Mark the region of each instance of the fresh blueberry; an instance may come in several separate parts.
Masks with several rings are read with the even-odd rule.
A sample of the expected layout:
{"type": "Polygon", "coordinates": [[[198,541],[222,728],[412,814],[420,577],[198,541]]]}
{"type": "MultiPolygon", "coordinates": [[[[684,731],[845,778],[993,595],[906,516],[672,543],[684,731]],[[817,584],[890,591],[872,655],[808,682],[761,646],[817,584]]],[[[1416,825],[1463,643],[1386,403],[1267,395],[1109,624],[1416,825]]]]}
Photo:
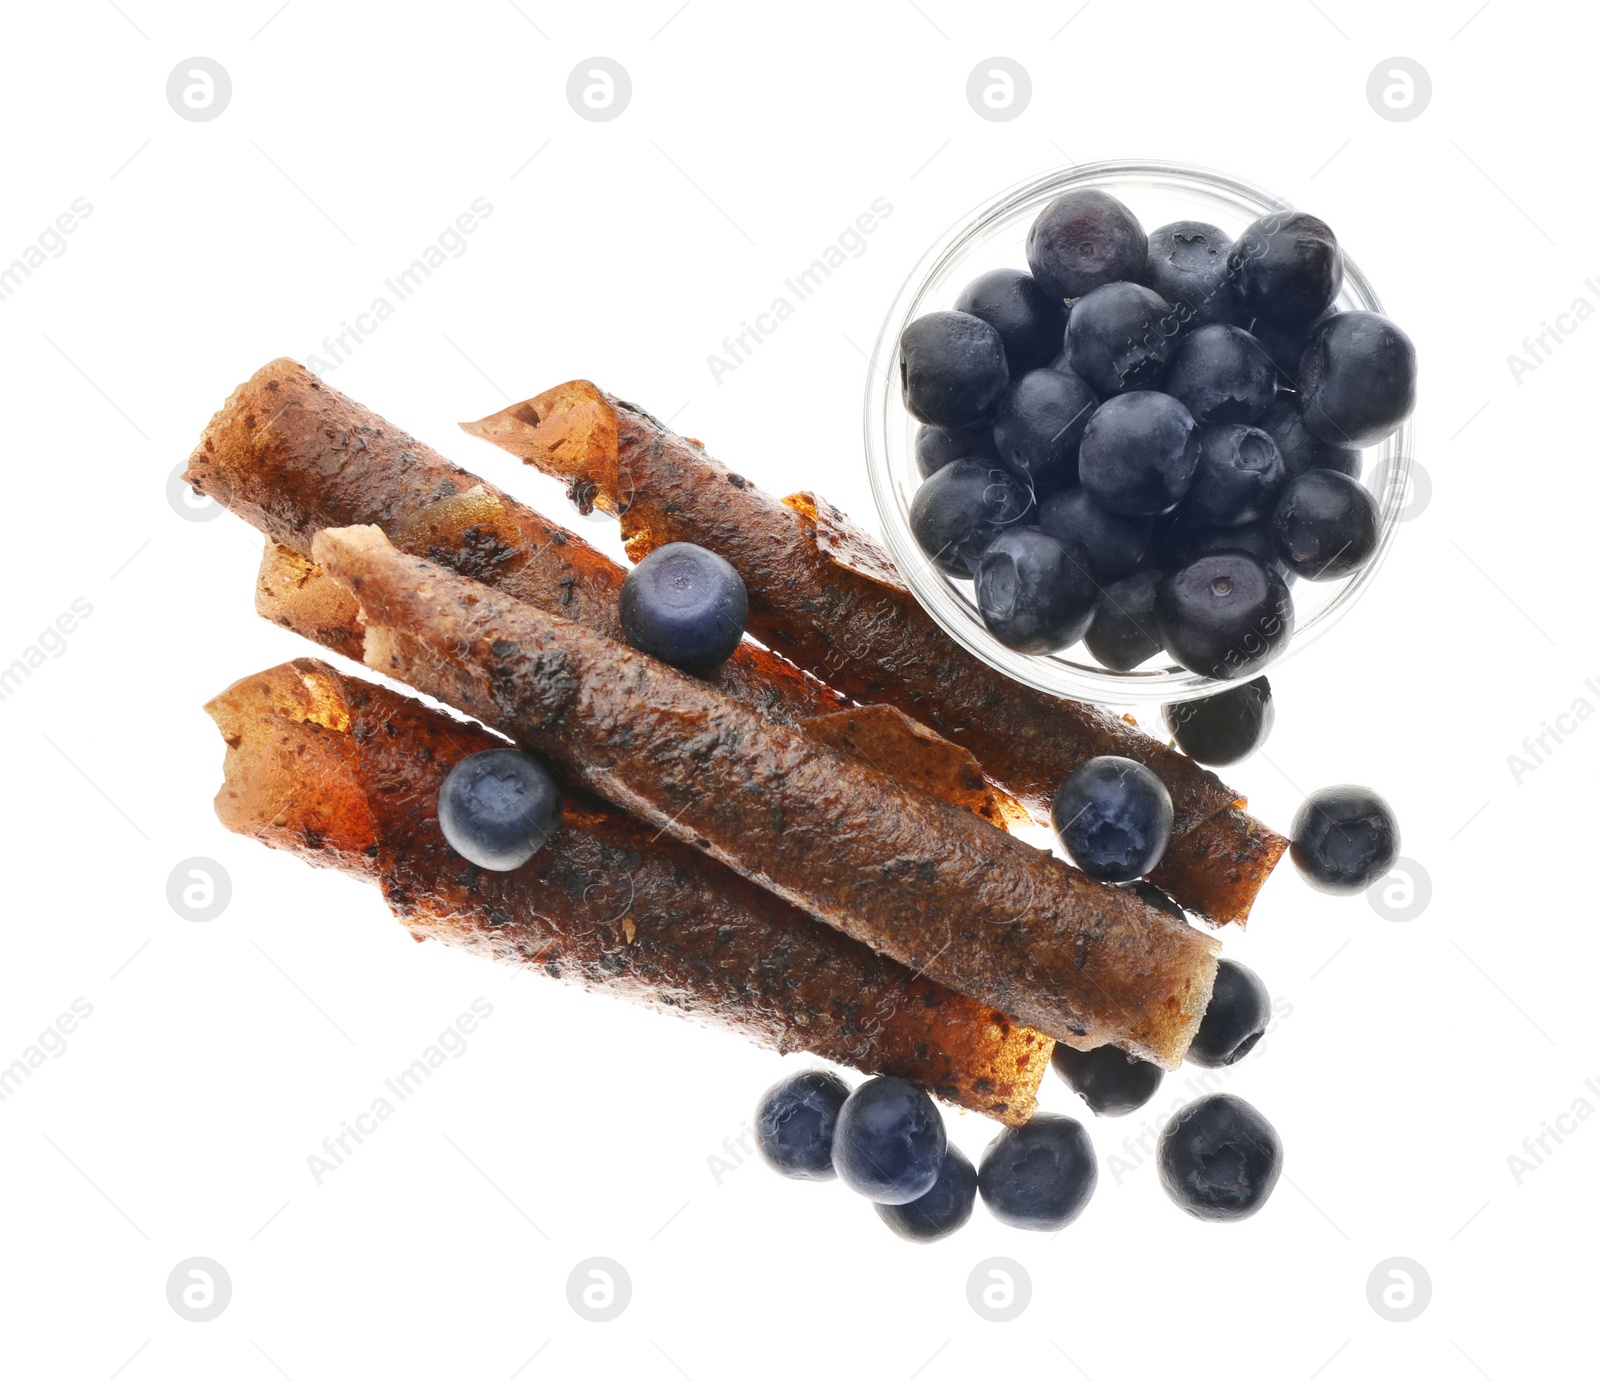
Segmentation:
{"type": "Polygon", "coordinates": [[[1148,250],[1148,240],[1137,219],[1125,205],[1108,194],[1093,190],[1067,191],[1053,200],[1037,217],[1027,235],[1026,256],[1034,277],[1058,299],[1079,299],[1103,284],[1121,280],[1137,280],[1143,276],[1148,250]]]}
{"type": "Polygon", "coordinates": [[[916,460],[921,474],[925,479],[955,460],[969,458],[984,460],[999,459],[994,445],[992,428],[986,424],[974,429],[953,433],[925,425],[919,427],[915,439],[916,460]]]}
{"type": "Polygon", "coordinates": [[[841,1180],[852,1190],[880,1204],[908,1204],[933,1188],[946,1153],[946,1132],[938,1111],[927,1093],[908,1081],[894,1076],[878,1076],[855,1088],[837,1114],[833,1139],[833,1165],[841,1180]]]}
{"type": "Polygon", "coordinates": [[[1110,670],[1122,672],[1131,671],[1163,650],[1155,614],[1156,595],[1164,575],[1158,570],[1144,570],[1107,586],[1100,597],[1092,624],[1084,639],[1085,647],[1100,664],[1110,670]]]}
{"type": "Polygon", "coordinates": [[[1359,448],[1369,446],[1387,437],[1409,417],[1415,406],[1417,373],[1416,351],[1409,337],[1390,320],[1373,312],[1355,311],[1334,314],[1314,329],[1299,366],[1302,414],[1312,433],[1335,446],[1359,448]]]}
{"type": "Polygon", "coordinates": [[[1281,558],[1295,574],[1314,581],[1340,579],[1363,565],[1377,549],[1381,520],[1376,500],[1359,481],[1329,470],[1308,470],[1286,485],[1271,515],[1271,525],[1281,558]]]}
{"type": "Polygon", "coordinates": [[[1173,806],[1167,788],[1151,770],[1132,760],[1112,754],[1089,759],[1077,768],[1057,792],[1051,814],[1053,830],[1075,864],[1089,876],[1105,882],[1125,882],[1149,873],[1159,864],[1170,840],[1173,822],[1173,806]]]}
{"type": "Polygon", "coordinates": [[[987,419],[1010,379],[1001,335],[989,323],[963,312],[937,311],[914,320],[903,330],[900,341],[902,395],[906,408],[922,422],[954,432],[973,427],[987,419]]]}
{"type": "Polygon", "coordinates": [[[960,1229],[971,1217],[978,1187],[978,1174],[970,1161],[957,1147],[949,1145],[933,1186],[919,1198],[904,1204],[876,1203],[875,1212],[898,1236],[913,1242],[932,1242],[950,1235],[960,1229]]]}
{"type": "Polygon", "coordinates": [[[620,597],[619,612],[623,634],[633,647],[682,670],[698,675],[710,674],[730,656],[744,635],[748,611],[747,593],[740,574],[720,555],[691,543],[674,542],[655,549],[627,574],[620,597]]]}
{"type": "Polygon", "coordinates": [[[1280,389],[1297,390],[1300,362],[1312,333],[1320,323],[1335,314],[1335,309],[1330,308],[1309,325],[1286,330],[1275,326],[1266,320],[1258,319],[1249,324],[1248,329],[1252,338],[1272,363],[1280,389]]]}
{"type": "Polygon", "coordinates": [[[1003,267],[984,274],[968,285],[956,299],[955,308],[986,321],[1000,333],[1012,378],[1017,378],[1029,371],[1046,365],[1061,350],[1066,314],[1060,296],[1051,295],[1028,273],[1003,267]]]}
{"type": "Polygon", "coordinates": [[[489,871],[510,872],[528,861],[559,829],[563,815],[560,791],[548,770],[536,758],[512,748],[484,750],[461,759],[449,772],[440,787],[436,814],[442,833],[453,850],[469,862],[489,871]]]}
{"type": "Polygon", "coordinates": [[[1052,494],[1040,502],[1037,525],[1054,536],[1079,543],[1087,549],[1096,578],[1104,584],[1121,580],[1137,569],[1148,547],[1152,523],[1147,518],[1131,518],[1109,512],[1081,488],[1075,487],[1052,494]]]}
{"type": "Polygon", "coordinates": [[[1162,384],[1163,390],[1178,399],[1202,428],[1228,423],[1252,423],[1262,415],[1275,396],[1276,384],[1272,363],[1250,335],[1233,325],[1210,325],[1187,334],[1175,349],[1162,384]]]}
{"type": "Polygon", "coordinates": [[[1161,889],[1144,879],[1137,879],[1120,885],[1122,889],[1133,893],[1138,896],[1151,907],[1162,911],[1178,920],[1187,921],[1187,916],[1183,909],[1174,899],[1161,889]]]}
{"type": "Polygon", "coordinates": [[[921,483],[909,506],[910,527],[923,551],[946,573],[961,578],[974,577],[985,548],[1003,529],[1023,522],[1032,509],[1032,496],[1007,469],[995,462],[963,458],[945,466],[921,483]]]}
{"type": "Polygon", "coordinates": [[[1288,644],[1293,628],[1293,608],[1286,583],[1278,572],[1243,552],[1226,551],[1199,556],[1166,576],[1157,592],[1156,621],[1166,650],[1180,665],[1197,674],[1221,680],[1236,680],[1254,676],[1288,644]]]}
{"type": "Polygon", "coordinates": [[[1001,398],[994,415],[993,443],[1002,461],[1038,494],[1077,484],[1078,449],[1083,432],[1098,403],[1095,393],[1077,375],[1041,367],[1020,376],[1001,398]]]}
{"type": "Polygon", "coordinates": [[[1249,1053],[1259,1041],[1271,1018],[1271,1002],[1266,986],[1253,971],[1236,961],[1220,959],[1211,998],[1186,1055],[1190,1062],[1210,1069],[1232,1065],[1249,1053]]]}
{"type": "Polygon", "coordinates": [[[1270,512],[1286,477],[1282,457],[1270,436],[1259,428],[1238,423],[1225,423],[1200,432],[1200,458],[1182,510],[1190,523],[1215,527],[1233,527],[1265,518],[1270,512]]]}
{"type": "Polygon", "coordinates": [[[1391,871],[1399,852],[1399,826],[1393,811],[1383,799],[1369,789],[1353,785],[1340,785],[1316,791],[1303,802],[1292,822],[1291,856],[1304,877],[1318,890],[1334,894],[1354,894],[1391,871]]]}
{"type": "Polygon", "coordinates": [[[986,1148],[978,1170],[978,1189],[993,1215],[1007,1226],[1038,1231],[1059,1231],[1075,1220],[1091,1198],[1099,1176],[1096,1159],[1087,1133],[1077,1120],[1057,1114],[1036,1113],[1026,1125],[1004,1129],[986,1148]]]}
{"type": "Polygon", "coordinates": [[[1210,527],[1184,531],[1175,549],[1179,559],[1173,560],[1172,565],[1185,564],[1199,556],[1227,551],[1244,553],[1253,557],[1291,583],[1297,578],[1283,561],[1269,521],[1264,519],[1232,527],[1210,527]]]}
{"type": "Polygon", "coordinates": [[[1362,469],[1362,456],[1360,450],[1329,444],[1309,430],[1301,414],[1299,396],[1282,393],[1275,400],[1256,424],[1272,438],[1282,457],[1286,478],[1292,479],[1310,469],[1329,469],[1358,479],[1362,469]]]}
{"type": "Polygon", "coordinates": [[[1333,302],[1343,281],[1342,255],[1332,230],[1323,221],[1302,212],[1272,212],[1257,219],[1241,233],[1230,254],[1230,264],[1246,320],[1261,320],[1286,332],[1309,325],[1333,302]]]}
{"type": "Polygon", "coordinates": [[[1248,1217],[1261,1208],[1273,1191],[1282,1169],[1283,1147],[1276,1130],[1253,1106],[1234,1095],[1224,1093],[1205,1096],[1181,1108],[1164,1127],[1158,1145],[1158,1168],[1163,1189],[1178,1206],[1195,1217],[1207,1221],[1232,1221],[1248,1217]]]}
{"type": "Polygon", "coordinates": [[[1072,370],[1103,397],[1155,385],[1172,354],[1178,337],[1178,310],[1148,288],[1132,282],[1113,282],[1095,289],[1074,304],[1065,331],[1065,353],[1072,370]]]}
{"type": "Polygon", "coordinates": [[[1083,487],[1106,509],[1129,517],[1160,514],[1176,505],[1188,490],[1200,458],[1200,429],[1182,404],[1165,393],[1142,391],[1111,398],[1092,414],[1079,449],[1079,474],[1083,487]]]}
{"type": "Polygon", "coordinates": [[[833,1179],[832,1147],[838,1112],[851,1091],[840,1077],[827,1071],[807,1070],[773,1084],[758,1102],[755,1120],[755,1136],[758,1149],[771,1168],[790,1178],[817,1181],[833,1179]]]}
{"type": "Polygon", "coordinates": [[[975,596],[982,621],[1000,642],[1017,651],[1038,656],[1055,652],[1079,642],[1091,624],[1100,592],[1089,552],[1079,543],[1057,537],[1036,527],[1014,527],[999,534],[983,553],[975,579],[975,596]]]}
{"type": "Polygon", "coordinates": [[[1162,1082],[1163,1072],[1159,1066],[1128,1055],[1113,1045],[1104,1045],[1088,1051],[1079,1051],[1058,1041],[1053,1050],[1052,1064],[1056,1071],[1098,1116],[1124,1116],[1147,1103],[1162,1082]]]}
{"type": "Polygon", "coordinates": [[[1163,706],[1162,715],[1167,728],[1183,752],[1196,761],[1209,766],[1226,766],[1244,759],[1266,740],[1273,726],[1275,714],[1269,681],[1263,676],[1209,696],[1163,706]]]}
{"type": "Polygon", "coordinates": [[[1229,280],[1228,257],[1233,243],[1219,228],[1199,221],[1177,221],[1150,232],[1145,283],[1183,312],[1184,330],[1220,323],[1229,324],[1236,320],[1240,304],[1229,280]]]}

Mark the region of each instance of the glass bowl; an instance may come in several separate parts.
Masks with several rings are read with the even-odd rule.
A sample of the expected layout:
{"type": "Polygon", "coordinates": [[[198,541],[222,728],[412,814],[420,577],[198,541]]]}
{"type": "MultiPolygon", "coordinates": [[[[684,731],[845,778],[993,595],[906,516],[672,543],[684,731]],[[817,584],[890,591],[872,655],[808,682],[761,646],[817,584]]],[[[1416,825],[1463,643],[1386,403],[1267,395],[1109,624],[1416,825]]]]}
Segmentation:
{"type": "MultiPolygon", "coordinates": [[[[909,527],[909,503],[922,479],[914,455],[918,422],[902,406],[898,341],[905,326],[928,311],[951,308],[960,289],[982,273],[998,267],[1027,268],[1024,239],[1037,214],[1054,198],[1067,190],[1096,188],[1122,199],[1148,230],[1179,219],[1206,220],[1234,237],[1261,214],[1294,209],[1287,201],[1243,181],[1204,168],[1154,161],[1132,160],[1087,164],[1035,178],[1001,193],[950,229],[920,259],[890,307],[873,352],[865,400],[865,442],[870,481],[886,540],[896,565],[921,604],[950,637],[975,656],[1019,682],[1048,693],[1094,703],[1120,705],[1172,702],[1212,693],[1226,684],[1156,659],[1132,672],[1118,672],[1099,667],[1080,644],[1052,656],[1027,655],[1007,648],[987,631],[976,609],[973,582],[947,577],[924,556],[909,527]]],[[[1298,654],[1329,630],[1375,579],[1409,499],[1414,430],[1409,420],[1388,438],[1364,451],[1362,478],[1378,502],[1382,522],[1377,549],[1365,566],[1341,581],[1292,583],[1296,625],[1289,644],[1271,666],[1298,654]]],[[[1372,286],[1346,251],[1342,289],[1334,305],[1342,310],[1383,311],[1372,286]]]]}

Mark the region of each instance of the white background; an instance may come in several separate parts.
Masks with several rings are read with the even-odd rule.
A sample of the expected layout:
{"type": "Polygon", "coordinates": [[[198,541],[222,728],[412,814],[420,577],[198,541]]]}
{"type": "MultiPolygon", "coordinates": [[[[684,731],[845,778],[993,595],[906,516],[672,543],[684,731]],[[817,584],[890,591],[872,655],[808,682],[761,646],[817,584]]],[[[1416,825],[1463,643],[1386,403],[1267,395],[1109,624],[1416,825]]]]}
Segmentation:
{"type": "MultiPolygon", "coordinates": [[[[20,1377],[484,1377],[970,1376],[1019,1367],[1067,1377],[1531,1377],[1590,1370],[1597,1124],[1585,1121],[1518,1185],[1506,1158],[1600,1081],[1594,1012],[1593,719],[1518,785],[1505,759],[1600,676],[1592,628],[1596,488],[1593,387],[1600,323],[1586,323],[1519,384],[1506,359],[1600,274],[1587,153],[1600,33],[1575,7],[1289,0],[1271,4],[714,4],[286,4],[81,3],[6,7],[4,263],[82,196],[94,211],[0,307],[8,571],[0,659],[8,663],[79,596],[94,612],[0,709],[8,782],[0,1063],[15,1057],[79,997],[94,1013],[1,1107],[0,1371],[20,1377]],[[807,1063],[408,939],[372,889],[225,834],[210,812],[223,748],[200,704],[232,680],[306,650],[250,613],[259,538],[235,518],[184,522],[167,503],[166,480],[233,385],[276,354],[306,358],[479,196],[494,213],[330,381],[553,516],[568,512],[559,490],[453,425],[578,375],[643,404],[777,492],[812,484],[870,522],[858,434],[864,358],[899,280],[936,233],[1005,185],[1061,163],[1126,155],[1200,162],[1252,179],[1331,221],[1422,353],[1419,455],[1435,486],[1365,603],[1308,655],[1274,673],[1279,725],[1264,754],[1228,774],[1267,821],[1285,828],[1304,789],[1350,779],[1386,793],[1434,887],[1430,908],[1407,924],[1311,892],[1284,866],[1228,949],[1261,972],[1286,1014],[1227,1083],[1272,1118],[1287,1145],[1286,1179],[1255,1220],[1203,1227],[1165,1201],[1148,1162],[1113,1177],[1110,1158],[1145,1116],[1092,1125],[1102,1183],[1080,1221],[1057,1238],[1006,1231],[986,1216],[932,1248],[902,1244],[841,1187],[790,1184],[750,1161],[713,1177],[768,1082],[807,1063]],[[320,1186],[305,1159],[478,996],[494,1004],[469,1046],[320,1186]],[[705,359],[879,196],[894,214],[749,362],[717,383],[705,359]],[[633,102],[613,123],[580,121],[564,97],[568,72],[596,53],[627,67],[633,102]],[[1029,69],[1033,103],[1013,122],[984,122],[966,103],[967,74],[995,54],[1029,69]],[[167,74],[196,54],[227,68],[233,101],[214,122],[186,123],[166,103],[167,74]],[[634,1297],[614,1323],[586,1322],[566,1302],[567,1273],[591,1255],[622,1263],[634,1297]],[[183,1320],[166,1302],[167,1273],[191,1255],[223,1263],[234,1297],[212,1323],[183,1320]],[[232,904],[212,923],[184,921],[166,903],[167,874],[195,854],[232,875],[232,904]],[[1409,123],[1381,120],[1366,100],[1367,74],[1396,54],[1427,68],[1433,102],[1409,123]],[[1434,1296],[1419,1319],[1395,1324],[1368,1305],[1367,1275],[1391,1255],[1422,1263],[1434,1296]],[[1033,1281],[1030,1308],[1001,1325],[968,1307],[967,1276],[988,1256],[1016,1261],[1033,1281]]],[[[976,1158],[993,1126],[952,1113],[951,1137],[976,1158]]],[[[1185,1090],[1176,1075],[1148,1108],[1153,1121],[1185,1090]]],[[[1052,1074],[1044,1105],[1083,1113],[1052,1074]]]]}

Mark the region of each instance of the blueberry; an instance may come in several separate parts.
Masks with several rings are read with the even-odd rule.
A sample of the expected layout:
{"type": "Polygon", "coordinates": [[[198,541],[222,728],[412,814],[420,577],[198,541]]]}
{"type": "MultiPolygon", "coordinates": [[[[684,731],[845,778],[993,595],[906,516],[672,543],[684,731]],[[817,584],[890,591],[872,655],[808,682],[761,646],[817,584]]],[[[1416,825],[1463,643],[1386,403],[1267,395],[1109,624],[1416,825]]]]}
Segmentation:
{"type": "Polygon", "coordinates": [[[1310,469],[1331,469],[1358,479],[1362,469],[1362,456],[1359,450],[1334,445],[1324,441],[1308,428],[1301,414],[1299,397],[1283,393],[1269,406],[1257,425],[1273,439],[1282,458],[1286,477],[1291,479],[1310,469]]]}
{"type": "Polygon", "coordinates": [[[1265,985],[1253,971],[1236,961],[1220,959],[1211,998],[1186,1055],[1190,1062],[1208,1068],[1225,1067],[1238,1062],[1256,1046],[1271,1019],[1270,997],[1265,985]]]}
{"type": "Polygon", "coordinates": [[[955,460],[969,458],[986,460],[999,459],[994,446],[992,428],[985,424],[977,428],[959,432],[947,432],[940,428],[924,425],[919,427],[915,439],[916,460],[921,475],[926,478],[955,460]]]}
{"type": "Polygon", "coordinates": [[[1023,522],[1033,507],[1031,495],[1001,464],[975,459],[960,459],[947,465],[922,482],[908,507],[911,529],[923,551],[946,573],[961,578],[971,578],[976,572],[984,550],[1002,529],[1023,522]]]}
{"type": "Polygon", "coordinates": [[[978,1173],[968,1158],[955,1146],[949,1145],[933,1187],[920,1197],[906,1204],[875,1204],[876,1213],[898,1236],[913,1242],[932,1242],[950,1235],[963,1226],[971,1217],[978,1187],[978,1173]]]}
{"type": "Polygon", "coordinates": [[[1172,564],[1184,564],[1202,555],[1227,551],[1242,552],[1253,557],[1291,583],[1296,577],[1287,567],[1280,553],[1269,521],[1264,519],[1232,527],[1208,527],[1185,532],[1180,543],[1181,559],[1172,564]]]}
{"type": "Polygon", "coordinates": [[[1286,330],[1278,328],[1267,321],[1258,319],[1249,324],[1248,329],[1252,338],[1269,359],[1274,367],[1279,387],[1290,390],[1297,389],[1300,362],[1312,333],[1320,323],[1335,314],[1335,309],[1330,308],[1309,325],[1301,326],[1286,330]]]}
{"type": "Polygon", "coordinates": [[[1145,570],[1110,585],[1102,593],[1090,628],[1084,639],[1085,647],[1102,666],[1114,671],[1129,672],[1161,652],[1163,647],[1155,615],[1156,594],[1163,577],[1159,570],[1145,570]]]}
{"type": "Polygon", "coordinates": [[[1399,852],[1399,826],[1393,811],[1383,799],[1369,789],[1351,784],[1321,789],[1305,799],[1293,819],[1291,856],[1304,877],[1318,890],[1336,895],[1361,892],[1392,869],[1399,852]]]}
{"type": "Polygon", "coordinates": [[[1323,221],[1302,212],[1273,212],[1257,219],[1241,233],[1230,254],[1230,265],[1246,319],[1264,321],[1285,332],[1309,325],[1334,301],[1343,279],[1342,255],[1332,230],[1323,221]]]}
{"type": "Polygon", "coordinates": [[[682,670],[703,676],[712,672],[730,656],[744,635],[748,611],[747,593],[740,574],[720,555],[691,543],[674,542],[655,549],[627,574],[618,605],[623,634],[633,647],[682,670]]]}
{"type": "Polygon", "coordinates": [[[905,1205],[927,1193],[935,1183],[947,1148],[946,1132],[938,1111],[927,1093],[907,1080],[892,1076],[879,1076],[864,1083],[851,1092],[839,1111],[834,1128],[832,1160],[835,1171],[848,1188],[878,1203],[905,1205]]]}
{"type": "Polygon", "coordinates": [[[1184,336],[1174,352],[1162,383],[1163,390],[1178,399],[1202,428],[1227,423],[1251,423],[1260,417],[1274,398],[1276,388],[1275,371],[1269,358],[1248,333],[1232,325],[1209,325],[1184,336]]]}
{"type": "Polygon", "coordinates": [[[975,579],[975,595],[982,621],[1000,642],[1015,650],[1032,655],[1050,654],[1078,642],[1090,626],[1100,593],[1089,552],[1079,543],[1058,538],[1036,527],[1009,528],[994,539],[983,554],[975,579]]]}
{"type": "Polygon", "coordinates": [[[1090,495],[1110,511],[1128,516],[1155,515],[1174,507],[1186,494],[1200,458],[1200,431],[1182,404],[1162,392],[1137,392],[1109,399],[1091,416],[1079,449],[1079,479],[1090,495]]]}
{"type": "Polygon", "coordinates": [[[1026,1125],[1004,1129],[986,1148],[978,1170],[978,1189],[993,1215],[1007,1226],[1038,1231],[1056,1231],[1066,1227],[1078,1217],[1094,1192],[1099,1172],[1088,1134],[1077,1120],[1056,1114],[1036,1113],[1026,1125]]]}
{"type": "Polygon", "coordinates": [[[1038,494],[1077,483],[1078,448],[1083,432],[1098,403],[1095,393],[1077,375],[1041,367],[1020,376],[1001,398],[994,415],[993,443],[1002,461],[1038,494]]]}
{"type": "Polygon", "coordinates": [[[506,748],[485,750],[461,759],[449,772],[440,787],[436,814],[443,834],[455,853],[487,871],[510,872],[528,861],[560,828],[562,817],[561,795],[553,778],[541,762],[526,753],[506,748]]]}
{"type": "Polygon", "coordinates": [[[1199,556],[1166,576],[1156,595],[1156,620],[1165,648],[1180,665],[1197,674],[1221,680],[1247,679],[1265,667],[1288,643],[1293,627],[1293,609],[1286,583],[1278,572],[1243,552],[1226,551],[1199,556]]]}
{"type": "Polygon", "coordinates": [[[1137,280],[1143,276],[1149,241],[1137,219],[1125,205],[1108,194],[1093,190],[1067,191],[1053,200],[1035,219],[1026,239],[1026,256],[1032,273],[1042,286],[1061,299],[1079,299],[1103,284],[1121,280],[1137,280]]]}
{"type": "Polygon", "coordinates": [[[1393,432],[1414,410],[1416,395],[1416,353],[1410,338],[1390,320],[1375,313],[1355,311],[1334,314],[1315,329],[1300,361],[1299,375],[1305,425],[1317,436],[1336,446],[1359,448],[1373,445],[1393,432]]]}
{"type": "Polygon", "coordinates": [[[1051,820],[1054,831],[1074,863],[1087,875],[1105,882],[1125,882],[1149,873],[1159,864],[1170,840],[1174,812],[1167,788],[1155,774],[1141,764],[1122,756],[1106,755],[1089,759],[1076,769],[1058,791],[1052,804],[1051,820]]]}
{"type": "Polygon", "coordinates": [[[1297,574],[1313,581],[1338,579],[1361,567],[1377,549],[1381,519],[1375,499],[1359,481],[1329,470],[1308,470],[1286,485],[1272,513],[1271,526],[1282,560],[1297,574]]]}
{"type": "Polygon", "coordinates": [[[1158,1168],[1163,1189],[1178,1206],[1195,1217],[1207,1221],[1231,1221],[1247,1218],[1261,1208],[1273,1191],[1282,1169],[1283,1147],[1276,1130],[1252,1105],[1231,1094],[1215,1094],[1200,1098],[1180,1109],[1164,1127],[1158,1145],[1158,1168]]]}
{"type": "Polygon", "coordinates": [[[968,285],[956,299],[955,308],[986,321],[1000,333],[1012,378],[1016,378],[1033,369],[1045,366],[1061,349],[1065,324],[1065,311],[1060,296],[1049,293],[1028,273],[1003,267],[984,274],[968,285]]]}
{"type": "Polygon", "coordinates": [[[902,395],[906,408],[922,422],[954,431],[975,426],[987,418],[1010,380],[1001,334],[987,322],[963,312],[937,311],[914,320],[903,330],[900,341],[902,395]]]}
{"type": "Polygon", "coordinates": [[[1230,527],[1264,519],[1270,512],[1286,477],[1282,458],[1272,438],[1261,429],[1239,423],[1227,423],[1201,431],[1199,461],[1182,509],[1189,521],[1209,526],[1230,527]]]}
{"type": "Polygon", "coordinates": [[[1199,221],[1178,221],[1150,231],[1145,283],[1182,311],[1185,330],[1220,323],[1234,323],[1239,311],[1239,303],[1229,278],[1228,259],[1233,242],[1217,227],[1199,221]]]}
{"type": "Polygon", "coordinates": [[[1115,1046],[1105,1045],[1089,1051],[1078,1051],[1058,1041],[1052,1056],[1052,1064],[1056,1071],[1098,1116],[1122,1116],[1143,1106],[1154,1095],[1162,1080],[1163,1072],[1159,1066],[1126,1054],[1115,1046]]]}
{"type": "Polygon", "coordinates": [[[1209,766],[1226,766],[1244,759],[1266,740],[1274,724],[1275,712],[1269,682],[1264,676],[1211,695],[1162,707],[1163,721],[1183,752],[1196,761],[1209,766]]]}
{"type": "Polygon", "coordinates": [[[1071,488],[1048,496],[1040,503],[1037,520],[1040,527],[1055,536],[1080,543],[1087,551],[1097,580],[1108,583],[1123,579],[1136,570],[1148,547],[1152,524],[1148,518],[1132,518],[1109,512],[1081,488],[1071,488]]]}
{"type": "Polygon", "coordinates": [[[851,1090],[839,1076],[823,1070],[807,1070],[775,1083],[762,1095],[755,1113],[755,1140],[763,1159],[775,1170],[790,1178],[815,1181],[833,1180],[832,1146],[837,1115],[851,1090]]]}
{"type": "Polygon", "coordinates": [[[1179,920],[1187,921],[1186,913],[1176,901],[1160,888],[1142,878],[1121,884],[1122,889],[1133,893],[1141,898],[1147,904],[1179,920]]]}
{"type": "Polygon", "coordinates": [[[1065,331],[1065,353],[1072,370],[1103,397],[1155,385],[1177,342],[1178,310],[1149,289],[1132,282],[1112,282],[1096,289],[1074,304],[1065,331]]]}

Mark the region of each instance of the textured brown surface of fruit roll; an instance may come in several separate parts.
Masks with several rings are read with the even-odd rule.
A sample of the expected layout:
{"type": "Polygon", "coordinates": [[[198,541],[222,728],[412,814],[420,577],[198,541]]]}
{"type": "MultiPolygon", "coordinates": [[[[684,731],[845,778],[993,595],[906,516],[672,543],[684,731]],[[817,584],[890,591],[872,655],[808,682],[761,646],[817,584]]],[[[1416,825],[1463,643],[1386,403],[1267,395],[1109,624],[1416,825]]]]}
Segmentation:
{"type": "Polygon", "coordinates": [[[444,841],[435,814],[438,786],[457,760],[505,741],[389,689],[346,676],[317,660],[301,659],[240,680],[206,706],[228,745],[216,812],[228,829],[376,883],[411,932],[727,1029],[780,1052],[802,1050],[863,1071],[903,1076],[954,1103],[1017,1125],[1028,1118],[1053,1044],[1049,1038],[870,951],[691,849],[578,790],[566,789],[562,828],[527,865],[511,873],[489,873],[465,863],[444,841]]]}
{"type": "Polygon", "coordinates": [[[604,637],[395,549],[377,527],[323,530],[313,542],[313,557],[362,606],[366,663],[476,717],[557,762],[615,804],[706,852],[810,913],[927,976],[1081,1049],[1110,1042],[1171,1069],[1181,1060],[1209,999],[1218,946],[1213,938],[1149,906],[1129,891],[1099,884],[992,825],[823,746],[796,728],[766,720],[711,686],[604,637]]]}

